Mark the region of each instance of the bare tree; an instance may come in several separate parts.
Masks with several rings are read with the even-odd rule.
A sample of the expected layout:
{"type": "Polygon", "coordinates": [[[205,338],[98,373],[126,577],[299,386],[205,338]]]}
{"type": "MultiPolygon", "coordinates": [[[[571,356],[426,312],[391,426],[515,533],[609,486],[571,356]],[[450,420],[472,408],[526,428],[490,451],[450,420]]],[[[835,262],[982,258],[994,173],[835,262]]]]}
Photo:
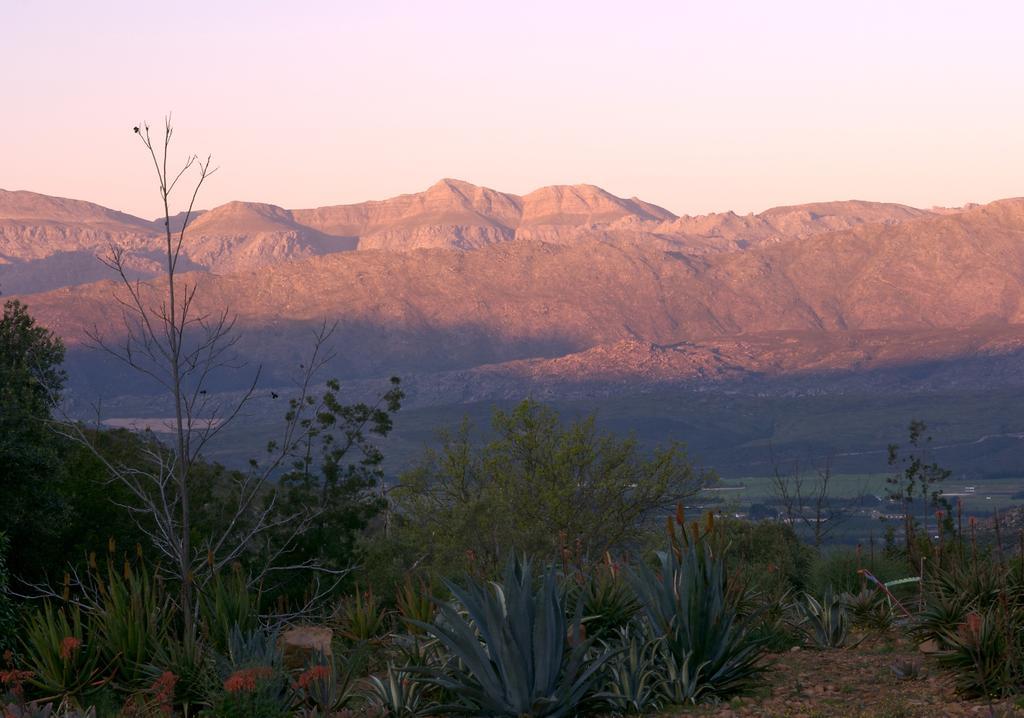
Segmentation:
{"type": "Polygon", "coordinates": [[[193,518],[192,497],[194,469],[204,447],[234,421],[255,395],[260,372],[258,366],[240,395],[225,401],[209,390],[212,377],[222,370],[240,370],[244,365],[236,353],[235,318],[226,307],[214,313],[202,311],[195,302],[199,282],[179,276],[179,265],[200,188],[213,173],[210,157],[189,156],[177,171],[167,169],[173,129],[168,116],[162,138],[152,138],[148,124],[133,128],[153,162],[164,214],[163,248],[166,262],[162,277],[151,282],[130,279],[125,249],[113,245],[104,261],[120,278],[124,294],[117,297],[123,331],[121,339],[106,338],[96,327],[87,334],[95,345],[126,366],[154,380],[173,400],[172,446],[149,443],[144,462],[129,465],[105,457],[79,423],[65,422],[63,432],[87,445],[104,464],[112,479],[125,484],[136,502],[126,508],[135,515],[157,551],[169,562],[172,576],[179,584],[185,635],[193,634],[196,606],[194,590],[218,570],[241,557],[264,533],[286,534],[265,559],[262,575],[315,518],[316,509],[300,509],[288,514],[277,511],[276,490],[272,479],[284,460],[304,452],[305,414],[316,409],[312,393],[314,375],[332,359],[325,346],[334,329],[325,323],[313,335],[312,356],[304,363],[281,435],[263,464],[252,461],[248,471],[232,474],[231,507],[214,534],[202,538],[201,546],[192,546],[193,518]],[[194,184],[179,230],[172,227],[171,196],[190,170],[194,172],[194,184]]]}
{"type": "Polygon", "coordinates": [[[826,457],[822,465],[816,468],[813,477],[809,478],[801,472],[799,461],[794,461],[791,472],[783,472],[772,455],[773,468],[772,491],[777,501],[781,504],[788,523],[795,526],[802,525],[809,533],[815,548],[820,548],[846,517],[847,513],[832,494],[832,475],[831,457],[826,457]]]}

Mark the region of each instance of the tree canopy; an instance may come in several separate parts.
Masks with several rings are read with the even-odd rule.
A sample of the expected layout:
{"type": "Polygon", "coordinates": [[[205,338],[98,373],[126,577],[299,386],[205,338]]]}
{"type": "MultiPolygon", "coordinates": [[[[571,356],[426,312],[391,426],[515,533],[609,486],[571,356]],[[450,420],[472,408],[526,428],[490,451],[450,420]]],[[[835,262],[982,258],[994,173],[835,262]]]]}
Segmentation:
{"type": "Polygon", "coordinates": [[[417,466],[402,476],[393,492],[393,532],[396,539],[441,568],[452,569],[467,561],[494,567],[512,550],[550,558],[569,544],[577,552],[598,556],[608,550],[629,547],[652,517],[694,493],[712,477],[693,466],[679,443],[645,453],[633,438],[623,438],[597,430],[595,415],[565,423],[554,409],[528,399],[507,412],[496,410],[492,420],[493,439],[481,445],[473,442],[470,422],[442,434],[440,451],[427,451],[417,466]]]}

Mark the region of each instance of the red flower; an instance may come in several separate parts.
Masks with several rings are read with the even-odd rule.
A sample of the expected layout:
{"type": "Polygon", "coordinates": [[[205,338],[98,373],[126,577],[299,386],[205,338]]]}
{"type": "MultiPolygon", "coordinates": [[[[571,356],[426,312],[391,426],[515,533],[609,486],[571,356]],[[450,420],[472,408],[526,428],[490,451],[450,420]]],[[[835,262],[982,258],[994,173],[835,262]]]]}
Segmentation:
{"type": "Polygon", "coordinates": [[[34,676],[33,671],[19,670],[12,668],[6,671],[0,671],[0,684],[10,691],[16,699],[22,699],[24,694],[23,683],[34,676]]]}
{"type": "Polygon", "coordinates": [[[973,611],[966,616],[964,623],[960,624],[959,631],[962,639],[966,642],[974,644],[980,641],[982,624],[982,618],[980,614],[973,611]]]}
{"type": "Polygon", "coordinates": [[[164,671],[154,682],[149,689],[153,693],[155,702],[160,705],[162,712],[170,712],[173,700],[175,687],[178,681],[178,677],[171,671],[164,671]]]}
{"type": "Polygon", "coordinates": [[[224,690],[230,693],[255,691],[259,680],[272,677],[274,671],[268,667],[257,667],[239,670],[230,675],[224,684],[224,690]]]}
{"type": "Polygon", "coordinates": [[[60,654],[61,658],[68,661],[82,645],[82,641],[76,637],[68,636],[61,641],[60,654]]]}
{"type": "Polygon", "coordinates": [[[329,680],[330,674],[330,669],[324,665],[317,665],[311,667],[305,671],[298,677],[297,682],[298,687],[304,690],[309,688],[312,683],[329,680]]]}

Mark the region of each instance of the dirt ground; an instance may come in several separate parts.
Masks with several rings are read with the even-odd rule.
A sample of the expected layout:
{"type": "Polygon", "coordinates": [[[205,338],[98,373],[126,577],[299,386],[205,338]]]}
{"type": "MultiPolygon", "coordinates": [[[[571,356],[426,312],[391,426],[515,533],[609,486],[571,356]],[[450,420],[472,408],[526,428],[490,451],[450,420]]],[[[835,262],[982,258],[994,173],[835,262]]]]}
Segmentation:
{"type": "Polygon", "coordinates": [[[721,718],[757,717],[802,718],[936,718],[967,716],[1024,717],[1024,698],[996,703],[991,711],[987,701],[965,701],[956,696],[951,678],[936,666],[933,660],[920,654],[912,644],[896,639],[877,639],[850,649],[819,651],[803,649],[773,656],[773,665],[765,677],[764,687],[757,693],[719,706],[708,706],[662,714],[664,718],[698,716],[721,718]],[[922,667],[918,676],[910,679],[899,679],[892,670],[893,663],[909,660],[918,661],[922,667]]]}

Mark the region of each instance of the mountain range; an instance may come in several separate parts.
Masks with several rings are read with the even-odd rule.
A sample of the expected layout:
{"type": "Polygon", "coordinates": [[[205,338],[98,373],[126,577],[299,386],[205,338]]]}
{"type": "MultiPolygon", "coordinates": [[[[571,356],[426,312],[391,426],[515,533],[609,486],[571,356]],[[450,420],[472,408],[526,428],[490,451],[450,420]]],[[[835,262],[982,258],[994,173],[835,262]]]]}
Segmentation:
{"type": "MultiPolygon", "coordinates": [[[[411,407],[451,407],[530,395],[565,401],[658,394],[667,391],[774,396],[1015,390],[1024,386],[1019,360],[1024,344],[1024,198],[949,209],[860,201],[826,202],[770,209],[760,214],[681,216],[637,198],[623,199],[591,185],[551,186],[520,196],[445,178],[424,192],[357,204],[291,210],[268,204],[233,202],[194,215],[186,234],[181,265],[185,281],[198,285],[196,306],[209,313],[226,307],[237,316],[240,353],[262,364],[265,387],[287,387],[317,325],[336,321],[336,356],[326,369],[364,393],[393,373],[405,378],[411,407]]],[[[86,202],[0,189],[0,291],[24,300],[38,319],[61,335],[69,347],[68,366],[80,394],[87,388],[127,407],[151,392],[87,347],[86,332],[95,328],[114,341],[123,333],[113,296],[120,291],[109,268],[97,259],[114,246],[125,249],[130,276],[160,285],[164,220],[149,221],[86,202]]],[[[235,391],[242,382],[226,375],[214,388],[235,391]]]]}

